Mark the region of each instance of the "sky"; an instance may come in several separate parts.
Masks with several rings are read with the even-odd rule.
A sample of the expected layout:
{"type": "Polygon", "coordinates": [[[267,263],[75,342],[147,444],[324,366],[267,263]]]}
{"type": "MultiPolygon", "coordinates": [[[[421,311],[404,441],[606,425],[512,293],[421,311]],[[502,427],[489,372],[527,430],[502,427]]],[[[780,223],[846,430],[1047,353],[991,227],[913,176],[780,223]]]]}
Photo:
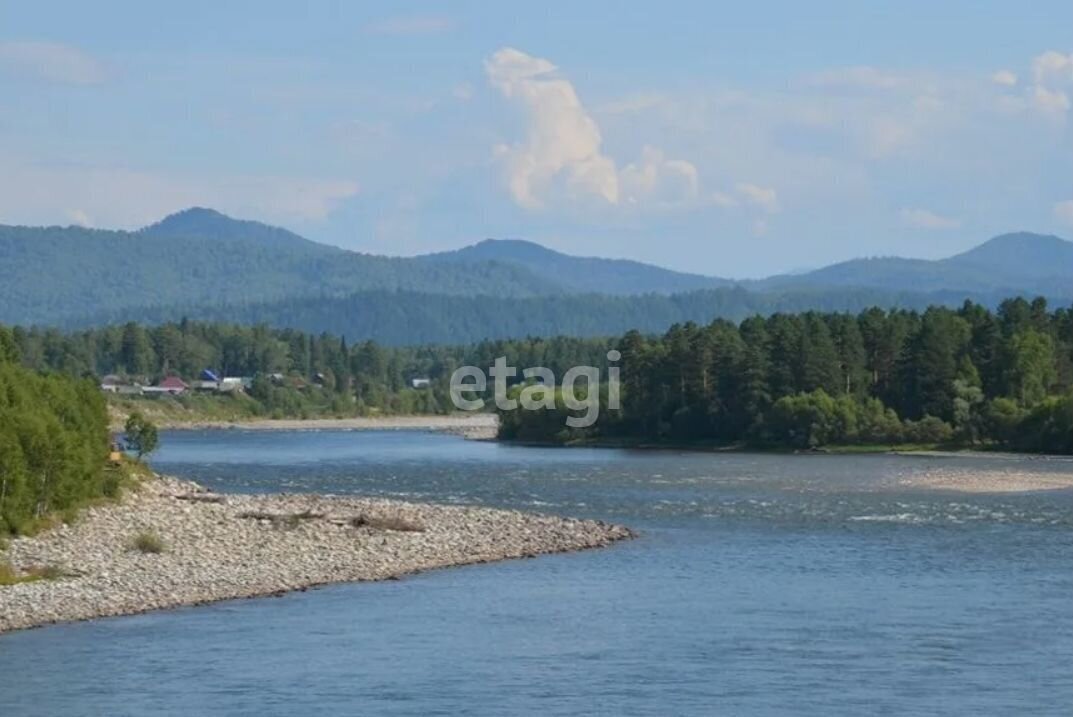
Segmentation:
{"type": "Polygon", "coordinates": [[[31,3],[0,0],[0,223],[134,229],[188,206],[208,206],[235,216],[285,226],[309,238],[363,252],[406,255],[457,248],[488,237],[529,239],[568,253],[630,258],[712,276],[752,277],[805,269],[860,256],[944,257],[1005,232],[1027,230],[1073,237],[1073,8],[1068,0],[1021,2],[616,2],[335,2],[31,3]]]}

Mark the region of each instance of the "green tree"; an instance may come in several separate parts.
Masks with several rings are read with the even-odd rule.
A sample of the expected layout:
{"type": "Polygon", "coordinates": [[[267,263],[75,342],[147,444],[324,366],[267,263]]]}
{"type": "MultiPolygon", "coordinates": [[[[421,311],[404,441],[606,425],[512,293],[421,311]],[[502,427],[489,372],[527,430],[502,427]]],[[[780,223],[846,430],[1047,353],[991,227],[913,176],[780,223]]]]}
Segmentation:
{"type": "Polygon", "coordinates": [[[157,448],[159,439],[157,426],[147,419],[139,412],[134,412],[128,418],[125,424],[125,438],[128,448],[135,451],[139,459],[151,453],[157,448]]]}
{"type": "Polygon", "coordinates": [[[1050,336],[1030,328],[1014,335],[1008,343],[1007,395],[1018,401],[1021,406],[1028,407],[1040,402],[1048,393],[1049,389],[1056,379],[1054,344],[1050,336]]]}

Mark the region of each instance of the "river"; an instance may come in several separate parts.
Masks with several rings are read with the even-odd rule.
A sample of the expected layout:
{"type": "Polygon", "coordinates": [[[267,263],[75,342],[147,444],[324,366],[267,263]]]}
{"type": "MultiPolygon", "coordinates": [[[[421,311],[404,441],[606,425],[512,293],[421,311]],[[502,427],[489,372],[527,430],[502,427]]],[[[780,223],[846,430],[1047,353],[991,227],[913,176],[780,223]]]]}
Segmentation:
{"type": "Polygon", "coordinates": [[[1073,711],[1073,492],[969,494],[913,488],[912,477],[934,471],[1073,471],[1071,461],[1005,457],[801,456],[517,447],[412,431],[215,431],[164,432],[154,467],[222,491],[355,493],[413,500],[516,508],[620,522],[640,531],[640,538],[604,550],[432,572],[398,581],[334,586],[302,593],[45,628],[0,636],[0,711],[12,715],[125,715],[486,714],[969,715],[992,714],[1070,715],[1073,711]]]}

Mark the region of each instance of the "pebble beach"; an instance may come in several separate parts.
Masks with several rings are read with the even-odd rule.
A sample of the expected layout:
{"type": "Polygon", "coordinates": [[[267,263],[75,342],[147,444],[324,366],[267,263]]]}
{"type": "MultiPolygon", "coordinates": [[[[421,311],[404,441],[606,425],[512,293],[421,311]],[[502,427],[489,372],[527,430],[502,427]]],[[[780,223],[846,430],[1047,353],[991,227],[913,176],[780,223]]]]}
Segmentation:
{"type": "Polygon", "coordinates": [[[130,614],[231,599],[271,595],[332,583],[389,579],[432,569],[602,547],[633,536],[628,528],[607,523],[477,507],[446,506],[313,494],[228,495],[209,492],[192,482],[157,475],[119,502],[86,509],[74,523],[60,525],[36,536],[14,539],[0,555],[19,574],[47,571],[47,577],[0,587],[0,632],[64,622],[130,614]]]}

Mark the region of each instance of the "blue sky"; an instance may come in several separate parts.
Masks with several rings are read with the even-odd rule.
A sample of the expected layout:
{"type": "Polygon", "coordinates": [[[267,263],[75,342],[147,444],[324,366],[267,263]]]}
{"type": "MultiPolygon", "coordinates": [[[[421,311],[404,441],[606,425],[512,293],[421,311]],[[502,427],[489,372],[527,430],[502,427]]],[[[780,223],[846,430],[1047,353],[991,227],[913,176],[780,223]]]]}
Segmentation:
{"type": "Polygon", "coordinates": [[[868,255],[947,256],[1004,231],[1027,229],[1073,237],[1073,2],[745,3],[687,2],[399,3],[311,3],[301,11],[281,3],[0,3],[0,223],[137,227],[189,205],[202,205],[291,228],[311,238],[370,253],[412,254],[458,247],[486,237],[522,237],[577,254],[627,257],[719,276],[758,276],[868,255]]]}

